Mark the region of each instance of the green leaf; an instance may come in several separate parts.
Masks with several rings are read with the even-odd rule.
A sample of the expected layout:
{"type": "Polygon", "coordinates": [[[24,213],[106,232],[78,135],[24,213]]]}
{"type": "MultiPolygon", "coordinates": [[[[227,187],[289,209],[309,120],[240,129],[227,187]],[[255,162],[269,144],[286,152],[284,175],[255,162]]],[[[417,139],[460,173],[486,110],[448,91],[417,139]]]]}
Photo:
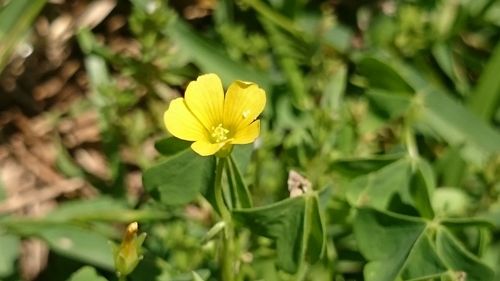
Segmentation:
{"type": "Polygon", "coordinates": [[[491,220],[486,217],[468,217],[456,218],[452,218],[446,217],[448,218],[443,218],[441,221],[441,225],[445,226],[451,229],[453,228],[457,228],[462,229],[466,227],[475,227],[492,229],[496,227],[495,226],[494,221],[491,220]]]}
{"type": "Polygon", "coordinates": [[[451,146],[440,156],[434,164],[437,175],[438,174],[441,181],[441,185],[446,186],[461,186],[463,180],[467,173],[465,173],[467,164],[460,154],[461,146],[451,146]]]}
{"type": "Polygon", "coordinates": [[[463,156],[469,160],[477,164],[482,164],[493,154],[500,152],[500,134],[469,111],[462,105],[448,96],[438,91],[429,91],[424,97],[424,105],[422,114],[420,116],[420,121],[431,128],[433,132],[439,135],[452,145],[459,145],[464,144],[463,149],[463,156]]]}
{"type": "Polygon", "coordinates": [[[455,84],[455,88],[462,94],[468,91],[470,87],[467,80],[466,73],[463,68],[454,57],[452,47],[448,44],[443,42],[439,42],[434,45],[432,49],[432,53],[438,64],[442,70],[455,84]]]}
{"type": "Polygon", "coordinates": [[[15,262],[18,257],[20,253],[20,247],[21,245],[19,237],[9,234],[0,233],[0,247],[1,251],[0,258],[0,278],[9,276],[14,273],[15,269],[15,262]]]}
{"type": "Polygon", "coordinates": [[[439,228],[437,234],[437,249],[440,256],[449,268],[457,272],[465,272],[466,280],[475,281],[487,281],[492,280],[495,274],[492,269],[484,264],[476,257],[463,247],[457,239],[453,237],[449,231],[444,228],[439,228]]]}
{"type": "Polygon", "coordinates": [[[487,7],[481,6],[485,10],[480,10],[485,14],[483,16],[484,20],[499,27],[500,27],[500,3],[494,0],[489,0],[491,1],[474,1],[470,3],[482,2],[483,4],[486,3],[487,7]]]}
{"type": "Polygon", "coordinates": [[[399,24],[394,17],[380,16],[380,15],[373,18],[373,20],[370,24],[369,28],[365,34],[366,40],[375,46],[385,47],[390,45],[394,42],[394,38],[399,28],[399,24]]]}
{"type": "Polygon", "coordinates": [[[371,87],[377,88],[398,93],[405,92],[418,93],[414,98],[414,102],[418,107],[416,111],[416,120],[419,126],[417,128],[428,134],[428,129],[445,140],[452,145],[463,145],[462,153],[466,159],[480,165],[484,163],[488,157],[500,151],[500,134],[458,102],[451,97],[433,81],[422,75],[419,71],[404,63],[397,58],[386,54],[378,54],[373,56],[364,58],[360,62],[360,71],[368,79],[371,87]]]}
{"type": "Polygon", "coordinates": [[[497,229],[500,229],[500,209],[496,208],[493,209],[488,212],[481,215],[480,218],[482,218],[492,225],[497,229]]]}
{"type": "Polygon", "coordinates": [[[350,177],[355,177],[370,173],[380,169],[398,160],[400,160],[403,155],[401,154],[387,154],[383,155],[361,158],[344,159],[340,159],[335,161],[330,165],[329,170],[340,173],[345,176],[350,177]]]}
{"type": "Polygon", "coordinates": [[[233,216],[235,220],[247,227],[256,234],[264,236],[275,240],[277,249],[277,265],[284,270],[291,273],[296,272],[300,264],[306,259],[312,263],[316,261],[322,256],[325,245],[325,231],[323,227],[323,221],[320,214],[316,195],[307,195],[286,199],[276,203],[262,207],[238,210],[233,210],[233,216]]]}
{"type": "Polygon", "coordinates": [[[439,259],[433,246],[426,232],[427,225],[425,221],[420,219],[386,212],[381,212],[370,209],[362,209],[358,210],[354,223],[354,234],[360,250],[364,257],[368,259],[369,263],[365,267],[364,272],[365,280],[370,281],[394,281],[400,276],[406,280],[439,275],[447,270],[439,259]]]}
{"type": "Polygon", "coordinates": [[[394,194],[400,191],[406,191],[409,183],[409,179],[411,174],[410,163],[407,158],[403,158],[371,173],[357,177],[350,182],[346,193],[348,201],[355,206],[370,206],[382,209],[386,208],[394,194]]]}
{"type": "Polygon", "coordinates": [[[203,72],[210,72],[217,73],[221,78],[224,84],[227,85],[233,81],[238,80],[242,80],[254,82],[265,89],[269,89],[270,82],[268,77],[248,67],[244,64],[231,60],[226,54],[221,51],[224,47],[221,47],[215,42],[202,37],[190,28],[182,19],[177,19],[169,25],[164,31],[179,47],[179,50],[192,58],[195,63],[200,67],[203,72]]]}
{"type": "Polygon", "coordinates": [[[375,109],[389,119],[392,119],[400,117],[406,113],[411,103],[411,96],[404,93],[399,93],[391,92],[383,90],[372,89],[368,89],[366,93],[373,105],[375,109]]]}
{"type": "Polygon", "coordinates": [[[199,274],[194,271],[191,272],[193,277],[193,281],[204,281],[204,280],[199,274]]]}
{"type": "Polygon", "coordinates": [[[101,267],[108,270],[113,270],[114,264],[111,249],[108,238],[96,232],[79,226],[67,224],[55,223],[51,223],[40,221],[16,221],[9,223],[9,230],[23,236],[34,236],[45,241],[52,250],[62,255],[101,267]]]}
{"type": "Polygon", "coordinates": [[[88,216],[92,217],[98,214],[106,215],[106,213],[113,212],[115,213],[120,212],[124,212],[126,208],[124,203],[105,196],[97,198],[90,200],[80,200],[70,201],[62,204],[56,209],[47,215],[46,219],[53,221],[57,221],[62,222],[72,220],[76,220],[84,218],[88,216]]]}
{"type": "Polygon", "coordinates": [[[24,36],[26,32],[31,26],[32,23],[44,6],[47,0],[17,0],[13,1],[9,1],[5,6],[1,7],[0,12],[0,74],[8,61],[15,47],[24,36]]]}
{"type": "Polygon", "coordinates": [[[84,266],[77,271],[71,275],[68,281],[108,281],[104,277],[100,276],[93,267],[88,266],[84,266]]]}
{"type": "Polygon", "coordinates": [[[234,147],[231,156],[239,170],[243,173],[247,170],[248,165],[250,164],[252,155],[254,150],[254,145],[252,144],[248,144],[246,145],[238,145],[234,147]]]}
{"type": "Polygon", "coordinates": [[[229,187],[230,192],[233,204],[232,207],[238,209],[245,208],[249,208],[253,206],[252,201],[250,193],[247,187],[239,169],[235,161],[231,155],[227,164],[227,169],[226,169],[229,187]]]}
{"type": "Polygon", "coordinates": [[[187,203],[195,199],[200,192],[202,193],[209,187],[213,185],[215,174],[215,156],[203,157],[196,154],[189,149],[170,158],[165,161],[146,170],[143,175],[143,183],[145,188],[152,194],[154,198],[167,205],[178,205],[187,203]]]}
{"type": "Polygon", "coordinates": [[[498,43],[493,51],[491,56],[480,77],[477,85],[472,92],[467,102],[468,106],[484,120],[491,120],[496,110],[500,104],[500,80],[498,76],[500,72],[500,43],[498,43]]]}
{"type": "Polygon", "coordinates": [[[393,92],[400,93],[409,93],[414,92],[412,88],[400,75],[397,71],[385,62],[376,58],[372,57],[367,57],[358,62],[358,71],[364,76],[368,79],[369,84],[369,88],[382,89],[393,92]]]}
{"type": "Polygon", "coordinates": [[[300,45],[293,41],[294,38],[290,38],[286,33],[279,29],[269,21],[261,17],[261,22],[268,35],[272,45],[275,46],[274,51],[276,55],[283,73],[286,77],[287,83],[291,91],[292,95],[293,104],[299,108],[302,109],[310,108],[312,105],[308,99],[305,83],[302,73],[299,66],[299,58],[303,57],[303,54],[296,48],[293,47],[297,45],[301,47],[305,45],[302,41],[300,45]]]}
{"type": "Polygon", "coordinates": [[[296,197],[298,198],[287,199],[264,207],[240,210],[233,210],[233,217],[238,221],[249,228],[253,232],[259,235],[271,238],[276,240],[278,259],[278,266],[289,272],[296,272],[297,269],[303,257],[302,249],[303,245],[305,202],[304,197],[296,197]]]}
{"type": "Polygon", "coordinates": [[[168,217],[168,214],[155,210],[150,210],[146,209],[142,210],[134,210],[127,207],[125,203],[109,197],[103,196],[90,200],[76,200],[67,202],[62,204],[56,209],[46,216],[45,220],[52,222],[88,221],[100,221],[127,222],[151,219],[163,219],[168,217]]]}
{"type": "Polygon", "coordinates": [[[323,32],[324,38],[322,38],[326,46],[330,45],[333,48],[340,53],[348,53],[352,45],[354,34],[353,30],[348,26],[338,23],[335,24],[323,32]]]}
{"type": "Polygon", "coordinates": [[[335,114],[339,114],[341,109],[342,101],[344,97],[347,81],[347,68],[345,65],[341,65],[332,76],[331,80],[327,83],[324,89],[321,99],[321,107],[322,107],[329,112],[335,114]]]}
{"type": "Polygon", "coordinates": [[[73,258],[111,270],[114,268],[114,264],[108,238],[105,237],[95,232],[79,227],[68,225],[60,225],[56,226],[50,226],[40,229],[35,235],[46,241],[51,249],[63,255],[73,258]]]}
{"type": "Polygon", "coordinates": [[[444,264],[437,254],[436,249],[429,237],[428,233],[421,236],[421,237],[413,246],[404,269],[401,273],[401,278],[404,280],[432,280],[429,278],[441,276],[446,270],[444,264]]]}
{"type": "Polygon", "coordinates": [[[243,0],[243,2],[251,7],[257,11],[259,15],[268,20],[275,25],[280,27],[288,32],[298,38],[302,38],[307,35],[300,30],[296,28],[294,22],[280,13],[270,7],[261,1],[259,0],[243,0]]]}
{"type": "Polygon", "coordinates": [[[306,198],[306,215],[304,219],[305,228],[308,233],[306,237],[307,241],[307,245],[305,251],[305,257],[309,264],[313,264],[317,262],[323,255],[326,248],[326,231],[320,208],[320,199],[316,196],[310,196],[306,198]]]}
{"type": "Polygon", "coordinates": [[[165,156],[171,156],[183,151],[189,148],[191,144],[191,142],[186,141],[173,137],[167,137],[169,138],[164,138],[159,140],[155,142],[155,149],[161,154],[165,156]]]}
{"type": "Polygon", "coordinates": [[[434,212],[432,206],[431,199],[433,194],[436,187],[433,171],[429,164],[423,159],[419,159],[416,170],[412,176],[410,180],[409,187],[409,194],[411,198],[411,204],[418,210],[422,217],[430,219],[434,218],[434,212]]]}
{"type": "Polygon", "coordinates": [[[354,234],[361,253],[369,261],[364,270],[365,280],[370,281],[417,280],[429,280],[444,275],[456,275],[464,272],[468,280],[492,280],[493,272],[476,257],[463,247],[457,239],[444,226],[452,224],[459,227],[470,226],[481,227],[488,224],[484,221],[476,219],[456,221],[446,219],[440,224],[436,221],[428,221],[423,219],[365,208],[358,209],[354,222],[354,234]]]}

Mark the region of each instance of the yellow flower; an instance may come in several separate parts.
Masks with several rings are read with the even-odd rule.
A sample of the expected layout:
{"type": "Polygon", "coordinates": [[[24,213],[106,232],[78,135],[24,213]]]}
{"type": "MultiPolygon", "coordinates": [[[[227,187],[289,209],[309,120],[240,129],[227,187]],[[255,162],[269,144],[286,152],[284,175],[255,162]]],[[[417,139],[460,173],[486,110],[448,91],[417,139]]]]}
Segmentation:
{"type": "Polygon", "coordinates": [[[266,99],[265,91],[252,82],[234,81],[229,87],[225,95],[220,78],[214,74],[207,74],[198,77],[196,81],[190,82],[186,90],[184,98],[177,98],[171,101],[170,105],[164,115],[164,120],[167,130],[174,136],[180,139],[195,142],[190,146],[195,152],[203,156],[217,154],[223,156],[229,153],[233,144],[247,144],[253,142],[258,136],[260,132],[260,120],[256,120],[265,107],[266,99]]]}

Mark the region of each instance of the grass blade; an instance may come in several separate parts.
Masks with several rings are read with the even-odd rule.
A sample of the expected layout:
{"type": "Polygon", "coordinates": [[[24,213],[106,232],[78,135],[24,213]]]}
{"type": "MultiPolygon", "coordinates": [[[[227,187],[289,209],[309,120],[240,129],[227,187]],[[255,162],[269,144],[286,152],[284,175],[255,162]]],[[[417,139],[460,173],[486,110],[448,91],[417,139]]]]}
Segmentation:
{"type": "Polygon", "coordinates": [[[25,33],[29,28],[34,20],[45,4],[47,0],[12,0],[0,10],[0,72],[2,71],[8,61],[13,50],[19,41],[24,37],[25,33]]]}
{"type": "Polygon", "coordinates": [[[223,49],[213,42],[200,36],[181,20],[178,19],[170,24],[164,32],[175,42],[179,45],[179,49],[189,55],[202,71],[207,72],[216,72],[220,77],[225,85],[234,80],[243,80],[255,82],[268,91],[270,83],[268,77],[248,67],[246,67],[244,63],[240,63],[232,60],[220,50],[223,49]]]}
{"type": "Polygon", "coordinates": [[[495,48],[479,79],[477,86],[474,89],[467,101],[467,104],[471,110],[479,115],[484,120],[490,120],[494,115],[500,101],[500,79],[498,79],[500,71],[500,42],[495,48]]]}

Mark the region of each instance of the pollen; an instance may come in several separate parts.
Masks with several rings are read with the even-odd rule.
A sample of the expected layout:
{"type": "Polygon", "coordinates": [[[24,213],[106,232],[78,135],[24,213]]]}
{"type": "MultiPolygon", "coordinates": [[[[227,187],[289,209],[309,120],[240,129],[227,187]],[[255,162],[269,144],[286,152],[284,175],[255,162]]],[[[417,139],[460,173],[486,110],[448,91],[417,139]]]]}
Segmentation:
{"type": "Polygon", "coordinates": [[[223,142],[223,141],[227,140],[228,137],[227,136],[229,132],[229,130],[223,127],[222,124],[218,124],[216,127],[212,127],[212,131],[211,136],[213,140],[217,143],[223,142]]]}

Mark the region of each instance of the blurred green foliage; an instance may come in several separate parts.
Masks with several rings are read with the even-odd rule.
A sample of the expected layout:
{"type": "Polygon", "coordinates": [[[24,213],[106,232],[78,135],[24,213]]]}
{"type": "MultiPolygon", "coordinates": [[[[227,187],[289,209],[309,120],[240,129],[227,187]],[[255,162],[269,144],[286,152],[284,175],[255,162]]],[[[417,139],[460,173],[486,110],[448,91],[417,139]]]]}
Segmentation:
{"type": "MultiPolygon", "coordinates": [[[[235,193],[228,196],[238,228],[238,280],[359,280],[378,281],[411,280],[500,280],[500,106],[500,2],[494,0],[428,1],[373,1],[219,0],[206,17],[187,21],[175,3],[183,1],[133,0],[119,4],[129,7],[128,29],[140,48],[140,56],[115,53],[89,30],[79,30],[78,37],[91,87],[86,103],[75,106],[75,115],[83,108],[98,108],[102,142],[111,175],[110,180],[101,180],[77,165],[62,146],[58,168],[68,176],[84,178],[103,193],[97,200],[66,202],[45,218],[35,220],[10,216],[0,217],[0,280],[20,280],[15,264],[19,255],[20,239],[35,237],[44,240],[68,270],[50,274],[50,280],[114,280],[111,249],[105,241],[121,237],[111,223],[138,221],[147,234],[144,258],[129,280],[218,280],[220,267],[217,262],[219,228],[207,202],[213,202],[213,159],[196,156],[181,142],[165,138],[162,116],[170,101],[201,73],[217,72],[226,86],[235,79],[254,81],[266,90],[268,102],[262,120],[261,138],[253,145],[234,152],[226,181],[235,193]],[[144,170],[143,183],[148,193],[147,198],[128,198],[123,181],[128,170],[119,151],[123,146],[132,149],[136,166],[144,170]],[[297,170],[312,183],[313,193],[288,200],[287,177],[290,170],[297,170]],[[155,146],[162,155],[157,165],[143,156],[142,144],[153,135],[159,138],[155,146]],[[186,211],[190,207],[207,216],[201,219],[186,211]],[[117,79],[127,79],[125,86],[117,79]]],[[[12,26],[24,27],[40,6],[26,4],[22,18],[0,17],[0,38],[6,38],[12,26]]],[[[1,61],[12,47],[2,41],[1,61]]],[[[17,0],[3,7],[0,16],[17,4],[17,0]]],[[[58,266],[49,263],[47,272],[58,266]]]]}

